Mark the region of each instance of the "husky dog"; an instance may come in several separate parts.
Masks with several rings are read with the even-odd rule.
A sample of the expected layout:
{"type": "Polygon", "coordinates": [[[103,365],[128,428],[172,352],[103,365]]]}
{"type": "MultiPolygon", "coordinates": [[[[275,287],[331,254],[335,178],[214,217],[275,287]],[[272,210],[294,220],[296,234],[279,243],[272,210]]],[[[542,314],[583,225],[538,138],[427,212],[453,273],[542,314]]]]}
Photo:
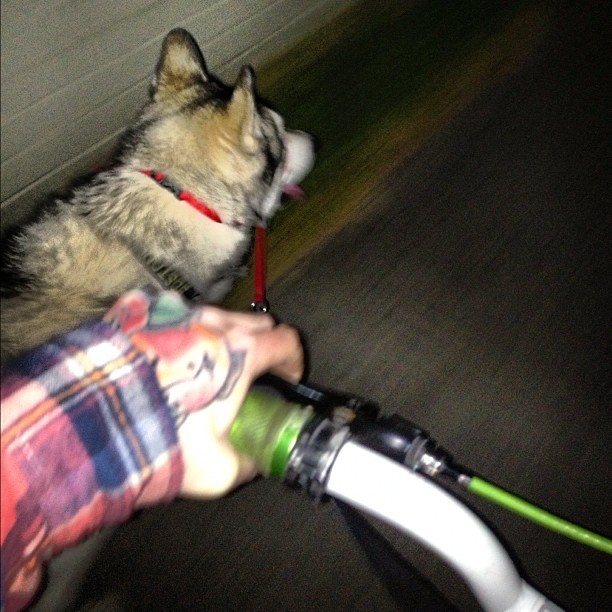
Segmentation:
{"type": "Polygon", "coordinates": [[[282,192],[295,196],[299,183],[310,170],[314,160],[312,139],[306,133],[286,130],[282,118],[256,98],[253,68],[243,66],[233,89],[208,74],[200,50],[189,33],[178,28],[166,35],[151,88],[151,97],[126,136],[115,165],[74,190],[68,199],[60,200],[36,222],[23,229],[8,252],[9,268],[25,280],[24,291],[2,301],[2,348],[5,357],[27,349],[102,313],[126,290],[145,285],[167,286],[170,279],[180,279],[181,290],[206,302],[220,302],[244,267],[243,261],[251,246],[252,227],[266,223],[280,206],[282,192]]]}

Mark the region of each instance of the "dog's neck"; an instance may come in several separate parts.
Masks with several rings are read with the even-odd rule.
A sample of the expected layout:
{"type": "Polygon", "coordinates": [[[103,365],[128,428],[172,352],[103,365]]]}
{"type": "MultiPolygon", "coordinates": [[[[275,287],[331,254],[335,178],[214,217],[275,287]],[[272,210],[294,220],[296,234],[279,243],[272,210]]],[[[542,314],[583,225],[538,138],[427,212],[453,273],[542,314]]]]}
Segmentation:
{"type": "MultiPolygon", "coordinates": [[[[198,198],[191,193],[183,190],[175,183],[164,174],[153,170],[143,169],[139,169],[140,172],[151,178],[161,186],[171,192],[178,200],[183,201],[200,213],[216,223],[224,223],[217,211],[210,207],[208,203],[198,198]]],[[[236,220],[233,220],[226,224],[239,229],[244,227],[244,224],[236,220]]]]}

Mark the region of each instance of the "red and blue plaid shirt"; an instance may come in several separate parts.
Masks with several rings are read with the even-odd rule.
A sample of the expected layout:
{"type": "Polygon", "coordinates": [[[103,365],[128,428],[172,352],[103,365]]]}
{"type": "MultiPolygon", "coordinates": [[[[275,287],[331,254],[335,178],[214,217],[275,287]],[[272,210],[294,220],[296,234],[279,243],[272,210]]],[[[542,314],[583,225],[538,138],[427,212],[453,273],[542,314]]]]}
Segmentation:
{"type": "Polygon", "coordinates": [[[124,334],[104,322],[87,324],[37,349],[11,364],[2,374],[1,446],[2,450],[2,521],[1,544],[3,609],[18,609],[30,600],[39,585],[43,564],[49,557],[100,529],[126,520],[136,508],[172,500],[179,491],[184,469],[177,439],[176,427],[151,366],[124,334]]]}

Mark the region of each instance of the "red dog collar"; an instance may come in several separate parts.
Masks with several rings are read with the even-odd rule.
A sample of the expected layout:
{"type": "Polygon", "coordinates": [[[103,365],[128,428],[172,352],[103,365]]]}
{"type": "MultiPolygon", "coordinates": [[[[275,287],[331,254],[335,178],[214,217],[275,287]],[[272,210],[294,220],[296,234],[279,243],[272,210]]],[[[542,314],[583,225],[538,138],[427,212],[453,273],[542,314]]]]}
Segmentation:
{"type": "Polygon", "coordinates": [[[199,212],[213,221],[219,223],[223,222],[216,211],[190,193],[182,190],[162,173],[142,169],[140,172],[150,177],[160,185],[168,190],[180,200],[185,202],[199,212]]]}

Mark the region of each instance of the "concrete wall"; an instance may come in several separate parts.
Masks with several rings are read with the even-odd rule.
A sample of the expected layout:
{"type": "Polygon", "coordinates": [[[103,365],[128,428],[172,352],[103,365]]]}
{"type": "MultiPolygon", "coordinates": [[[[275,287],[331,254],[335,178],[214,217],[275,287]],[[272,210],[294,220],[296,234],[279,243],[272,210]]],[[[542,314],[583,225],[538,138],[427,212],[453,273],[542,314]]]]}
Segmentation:
{"type": "Polygon", "coordinates": [[[250,63],[257,67],[333,17],[356,0],[104,0],[3,0],[1,4],[1,138],[1,199],[3,229],[28,215],[46,194],[62,189],[69,181],[104,162],[114,147],[118,137],[146,99],[148,84],[165,34],[175,26],[187,27],[200,43],[210,70],[231,81],[242,63],[250,63]]]}

